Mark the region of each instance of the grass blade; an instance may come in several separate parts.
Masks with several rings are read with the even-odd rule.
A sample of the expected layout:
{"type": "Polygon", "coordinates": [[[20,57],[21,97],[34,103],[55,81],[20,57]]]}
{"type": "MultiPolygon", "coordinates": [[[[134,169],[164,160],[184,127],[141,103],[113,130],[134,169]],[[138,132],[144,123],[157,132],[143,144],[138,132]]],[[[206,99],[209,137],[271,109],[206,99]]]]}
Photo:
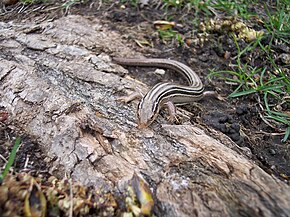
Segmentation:
{"type": "Polygon", "coordinates": [[[285,142],[286,142],[289,137],[290,133],[290,125],[286,130],[284,138],[280,141],[285,142]]]}
{"type": "Polygon", "coordinates": [[[21,143],[21,139],[18,137],[17,137],[12,150],[9,157],[7,164],[6,164],[3,172],[0,176],[0,181],[2,182],[5,177],[7,174],[9,170],[13,164],[15,159],[18,148],[21,143]]]}
{"type": "Polygon", "coordinates": [[[232,98],[237,97],[247,95],[258,92],[254,89],[250,89],[250,90],[243,91],[235,93],[235,92],[229,95],[229,97],[234,97],[232,98]]]}

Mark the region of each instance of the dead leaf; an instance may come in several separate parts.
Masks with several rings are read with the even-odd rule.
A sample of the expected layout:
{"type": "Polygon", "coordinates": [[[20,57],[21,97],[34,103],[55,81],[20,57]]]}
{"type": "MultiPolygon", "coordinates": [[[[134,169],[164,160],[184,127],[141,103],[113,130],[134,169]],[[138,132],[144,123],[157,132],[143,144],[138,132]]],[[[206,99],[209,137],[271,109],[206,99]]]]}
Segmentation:
{"type": "Polygon", "coordinates": [[[31,183],[28,191],[25,197],[24,206],[24,212],[26,217],[45,217],[47,208],[46,205],[46,199],[41,189],[41,188],[33,178],[31,179],[31,183]]]}
{"type": "Polygon", "coordinates": [[[166,30],[170,29],[176,25],[176,23],[174,22],[172,22],[159,20],[157,21],[156,21],[153,23],[155,28],[161,30],[166,30]]]}
{"type": "Polygon", "coordinates": [[[132,180],[131,179],[133,189],[135,194],[141,206],[141,213],[144,215],[150,215],[153,207],[154,206],[154,202],[153,198],[152,193],[147,182],[141,177],[135,173],[134,174],[132,180]]]}

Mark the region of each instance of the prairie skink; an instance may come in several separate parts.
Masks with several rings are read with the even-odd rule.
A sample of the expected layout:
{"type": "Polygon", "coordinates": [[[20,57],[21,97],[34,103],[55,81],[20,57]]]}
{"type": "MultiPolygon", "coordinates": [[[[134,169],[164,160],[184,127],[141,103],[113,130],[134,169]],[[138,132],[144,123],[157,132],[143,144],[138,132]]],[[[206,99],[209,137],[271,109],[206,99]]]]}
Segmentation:
{"type": "Polygon", "coordinates": [[[153,88],[149,90],[146,94],[141,100],[138,106],[137,116],[138,118],[138,124],[139,128],[144,128],[149,126],[156,118],[160,110],[164,105],[168,106],[169,110],[173,115],[174,109],[173,103],[180,104],[186,104],[195,101],[200,100],[203,96],[208,94],[208,92],[204,92],[204,87],[199,77],[191,68],[184,64],[180,62],[173,60],[164,59],[146,58],[113,58],[113,61],[120,65],[129,66],[161,67],[173,70],[179,73],[184,76],[189,84],[189,86],[181,85],[176,84],[167,82],[161,83],[156,84],[153,88]]]}

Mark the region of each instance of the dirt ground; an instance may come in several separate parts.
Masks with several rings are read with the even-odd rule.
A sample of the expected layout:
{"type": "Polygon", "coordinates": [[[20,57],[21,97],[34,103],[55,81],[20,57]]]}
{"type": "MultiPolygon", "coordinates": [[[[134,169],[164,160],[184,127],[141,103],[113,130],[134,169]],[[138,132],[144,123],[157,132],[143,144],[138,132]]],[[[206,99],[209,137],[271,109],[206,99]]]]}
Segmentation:
{"type": "MultiPolygon", "coordinates": [[[[253,159],[257,164],[270,173],[289,183],[290,171],[290,142],[282,143],[283,134],[280,130],[271,128],[260,118],[256,99],[258,95],[253,95],[237,98],[226,98],[236,87],[219,79],[208,79],[209,70],[214,69],[218,70],[227,69],[232,60],[224,57],[226,52],[232,57],[236,55],[236,48],[234,42],[226,33],[212,33],[207,36],[207,41],[198,44],[180,45],[175,40],[164,42],[158,35],[152,24],[153,22],[164,18],[164,10],[156,9],[156,5],[142,8],[118,3],[100,3],[91,3],[76,5],[69,8],[57,8],[57,4],[24,6],[21,11],[21,4],[6,7],[7,12],[3,13],[0,19],[1,22],[33,20],[40,22],[44,19],[54,19],[67,14],[77,14],[85,16],[96,16],[112,29],[121,32],[128,42],[128,46],[133,47],[147,57],[169,58],[181,61],[188,64],[199,74],[207,89],[217,91],[220,95],[225,97],[224,101],[211,98],[204,99],[195,106],[183,106],[195,114],[191,119],[193,124],[199,124],[211,126],[227,135],[240,146],[249,148],[253,155],[253,159]],[[140,47],[136,41],[149,41],[155,49],[147,45],[140,47]]],[[[27,153],[35,163],[29,170],[46,174],[46,166],[41,163],[42,153],[37,144],[32,144],[33,138],[22,138],[25,143],[30,144],[25,146],[16,159],[16,168],[23,168],[27,153]]],[[[3,122],[0,129],[0,142],[5,145],[0,145],[0,152],[6,159],[10,152],[9,144],[17,131],[13,126],[3,122]]],[[[132,76],[150,85],[157,83],[165,78],[159,75],[153,78],[147,73],[148,69],[129,67],[132,76]]],[[[183,21],[182,25],[174,27],[176,31],[193,40],[196,35],[192,34],[192,28],[197,28],[188,20],[183,21]]],[[[174,21],[179,22],[183,15],[183,11],[168,10],[166,17],[174,15],[174,21]]],[[[289,48],[281,46],[273,50],[277,55],[287,52],[289,48]]],[[[253,60],[258,66],[264,63],[264,56],[259,56],[253,60]]],[[[174,80],[179,80],[174,74],[169,74],[165,79],[174,80]]],[[[264,28],[254,23],[254,28],[258,30],[264,28]]],[[[247,43],[240,41],[240,46],[245,47],[247,43]]],[[[263,3],[260,8],[256,8],[257,12],[262,9],[263,3]]],[[[188,18],[194,15],[189,13],[188,18]]],[[[241,58],[249,58],[247,55],[241,58]]],[[[264,42],[268,43],[266,38],[264,42]]]]}

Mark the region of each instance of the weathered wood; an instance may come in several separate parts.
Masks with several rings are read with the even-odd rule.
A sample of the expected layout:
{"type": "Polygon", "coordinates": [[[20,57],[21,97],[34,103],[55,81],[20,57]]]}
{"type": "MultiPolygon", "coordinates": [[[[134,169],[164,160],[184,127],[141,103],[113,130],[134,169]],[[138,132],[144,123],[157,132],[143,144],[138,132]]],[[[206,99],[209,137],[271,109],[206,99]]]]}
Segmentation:
{"type": "Polygon", "coordinates": [[[147,90],[146,86],[126,76],[127,71],[111,62],[109,55],[127,56],[138,55],[125,45],[118,33],[109,30],[96,19],[77,16],[69,16],[51,22],[45,21],[37,25],[30,23],[0,23],[1,48],[0,55],[0,106],[9,112],[9,122],[36,140],[47,154],[45,161],[50,161],[56,157],[50,172],[63,176],[65,172],[84,184],[91,184],[111,189],[117,187],[121,189],[125,181],[131,178],[134,171],[142,172],[153,189],[155,197],[155,213],[160,216],[290,216],[290,189],[288,185],[268,174],[248,159],[244,152],[239,150],[235,144],[225,136],[219,141],[206,134],[204,129],[193,126],[184,121],[182,125],[169,125],[166,119],[159,116],[157,122],[147,129],[141,130],[136,128],[136,102],[125,104],[116,99],[135,89],[147,90]]]}

